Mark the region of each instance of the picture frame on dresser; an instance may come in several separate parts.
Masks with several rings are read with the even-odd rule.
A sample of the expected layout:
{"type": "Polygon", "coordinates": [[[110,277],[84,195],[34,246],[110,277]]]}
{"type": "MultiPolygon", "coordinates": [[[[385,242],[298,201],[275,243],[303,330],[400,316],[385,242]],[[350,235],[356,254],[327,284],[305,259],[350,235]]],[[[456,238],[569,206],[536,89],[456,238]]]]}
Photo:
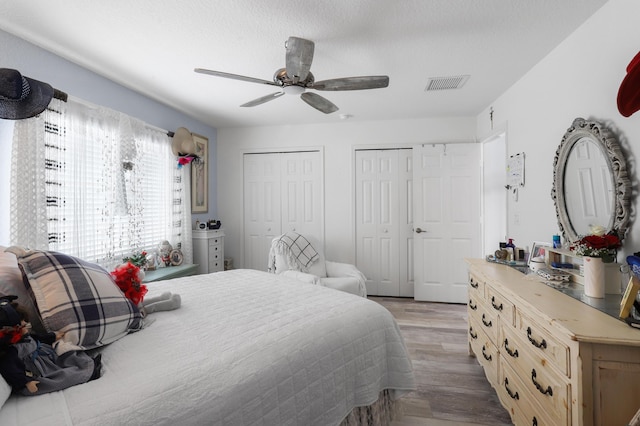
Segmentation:
{"type": "Polygon", "coordinates": [[[640,289],[640,280],[635,276],[631,276],[622,298],[620,305],[620,310],[619,317],[622,319],[626,319],[630,314],[638,293],[640,289]]]}
{"type": "Polygon", "coordinates": [[[197,158],[191,162],[191,205],[192,213],[204,213],[208,212],[208,138],[198,134],[192,133],[193,138],[196,148],[196,152],[197,158]]]}
{"type": "Polygon", "coordinates": [[[527,260],[527,265],[530,266],[532,259],[541,256],[545,257],[545,249],[551,247],[551,244],[547,242],[534,241],[532,244],[528,259],[527,260]]]}

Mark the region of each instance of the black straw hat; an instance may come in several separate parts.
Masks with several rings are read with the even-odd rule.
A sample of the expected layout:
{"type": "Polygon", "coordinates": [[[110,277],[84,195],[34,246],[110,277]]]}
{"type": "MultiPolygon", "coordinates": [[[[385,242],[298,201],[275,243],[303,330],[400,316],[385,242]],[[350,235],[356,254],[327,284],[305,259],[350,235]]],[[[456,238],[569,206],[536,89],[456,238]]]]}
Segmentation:
{"type": "Polygon", "coordinates": [[[19,325],[21,321],[20,316],[13,306],[11,302],[18,298],[15,296],[2,296],[0,299],[0,327],[10,326],[14,326],[19,325]]]}
{"type": "Polygon", "coordinates": [[[19,71],[12,69],[0,68],[0,118],[14,120],[32,117],[44,111],[51,101],[53,94],[53,88],[48,84],[21,75],[19,71]]]}

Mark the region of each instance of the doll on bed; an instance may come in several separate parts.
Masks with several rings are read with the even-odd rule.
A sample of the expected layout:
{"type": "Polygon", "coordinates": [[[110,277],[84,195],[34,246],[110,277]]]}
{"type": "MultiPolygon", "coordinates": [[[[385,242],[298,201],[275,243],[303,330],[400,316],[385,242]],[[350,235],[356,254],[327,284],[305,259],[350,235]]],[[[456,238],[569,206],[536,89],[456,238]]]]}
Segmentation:
{"type": "Polygon", "coordinates": [[[30,334],[30,325],[25,311],[15,302],[16,296],[0,296],[0,373],[15,392],[25,395],[37,395],[60,390],[96,379],[100,377],[101,367],[100,355],[93,359],[83,351],[71,351],[59,356],[51,346],[58,336],[54,333],[47,333],[43,335],[30,334]]]}

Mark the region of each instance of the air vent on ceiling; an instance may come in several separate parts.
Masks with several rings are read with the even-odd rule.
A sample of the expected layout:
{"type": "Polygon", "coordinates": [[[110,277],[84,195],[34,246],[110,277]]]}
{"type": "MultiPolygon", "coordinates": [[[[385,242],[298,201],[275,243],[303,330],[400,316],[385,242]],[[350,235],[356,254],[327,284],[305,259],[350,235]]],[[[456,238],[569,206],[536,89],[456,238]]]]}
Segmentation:
{"type": "Polygon", "coordinates": [[[430,78],[426,87],[424,91],[432,91],[445,90],[458,89],[462,87],[470,77],[469,75],[463,75],[459,76],[438,77],[430,78]]]}

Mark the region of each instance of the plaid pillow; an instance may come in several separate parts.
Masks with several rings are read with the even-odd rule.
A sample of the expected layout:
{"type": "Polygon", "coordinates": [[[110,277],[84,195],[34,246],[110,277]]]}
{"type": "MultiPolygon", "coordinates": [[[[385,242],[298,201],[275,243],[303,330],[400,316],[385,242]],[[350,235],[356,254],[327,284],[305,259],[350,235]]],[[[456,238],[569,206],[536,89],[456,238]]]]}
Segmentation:
{"type": "Polygon", "coordinates": [[[142,317],[137,307],[124,296],[107,271],[98,265],[90,263],[74,257],[55,252],[34,250],[27,252],[17,259],[24,276],[26,285],[39,311],[45,327],[48,331],[56,332],[61,331],[65,333],[61,341],[56,342],[56,350],[60,354],[70,350],[91,349],[110,343],[142,327],[142,317]]]}

